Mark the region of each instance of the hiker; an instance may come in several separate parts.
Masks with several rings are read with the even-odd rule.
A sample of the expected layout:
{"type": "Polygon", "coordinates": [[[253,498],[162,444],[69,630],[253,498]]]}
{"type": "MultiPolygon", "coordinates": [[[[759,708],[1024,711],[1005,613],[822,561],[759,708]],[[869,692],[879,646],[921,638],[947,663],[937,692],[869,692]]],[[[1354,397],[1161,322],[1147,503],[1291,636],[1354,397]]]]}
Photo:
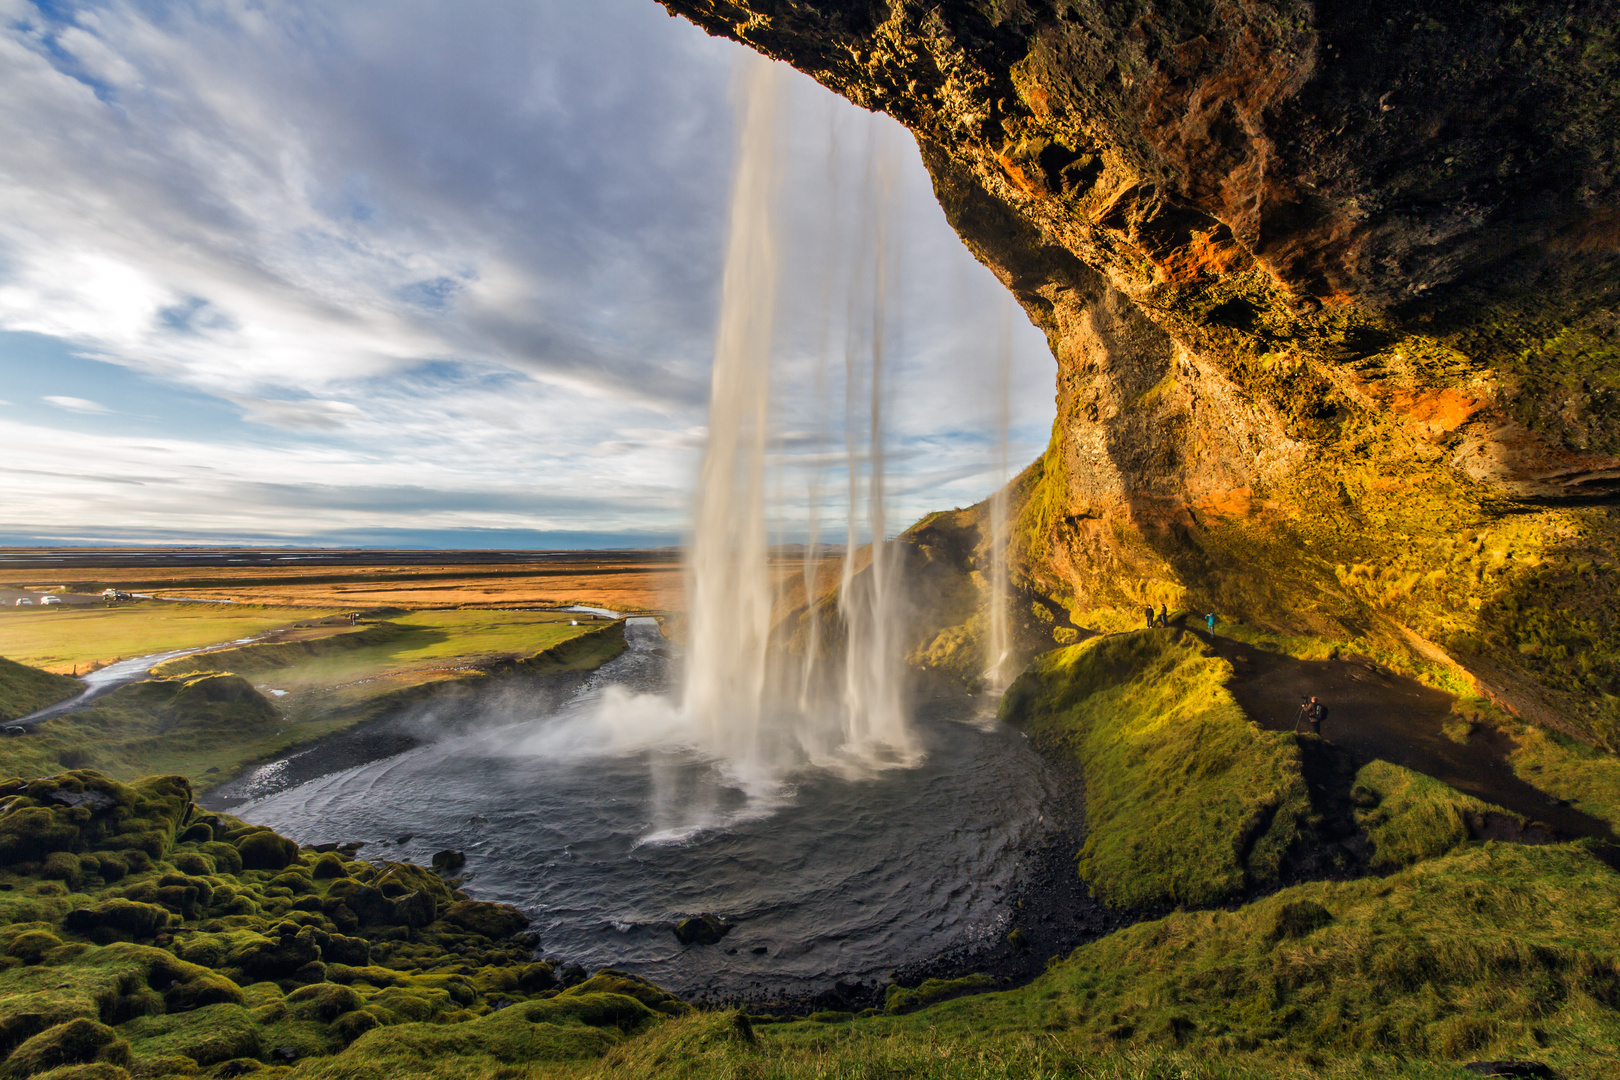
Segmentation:
{"type": "Polygon", "coordinates": [[[1152,628],[1155,624],[1155,615],[1154,610],[1150,604],[1146,609],[1146,624],[1147,628],[1152,628]]]}
{"type": "Polygon", "coordinates": [[[1158,619],[1158,625],[1162,627],[1168,627],[1168,613],[1167,604],[1161,604],[1158,619]]]}
{"type": "Polygon", "coordinates": [[[1212,611],[1206,614],[1206,620],[1208,631],[1212,639],[1214,637],[1215,613],[1212,611]]]}
{"type": "Polygon", "coordinates": [[[1301,723],[1308,723],[1312,733],[1321,736],[1321,725],[1328,713],[1327,708],[1313,695],[1308,701],[1301,704],[1294,731],[1297,735],[1301,723]]]}

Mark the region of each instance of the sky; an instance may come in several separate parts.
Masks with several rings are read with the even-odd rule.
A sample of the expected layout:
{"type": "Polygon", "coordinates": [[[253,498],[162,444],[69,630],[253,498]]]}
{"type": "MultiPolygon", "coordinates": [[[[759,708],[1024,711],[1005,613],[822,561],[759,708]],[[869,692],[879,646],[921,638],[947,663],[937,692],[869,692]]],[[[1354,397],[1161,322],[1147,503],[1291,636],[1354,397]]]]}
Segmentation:
{"type": "MultiPolygon", "coordinates": [[[[685,532],[706,429],[708,382],[726,242],[740,46],[710,38],[649,0],[302,3],[236,0],[85,3],[0,0],[0,377],[0,544],[84,543],[534,547],[646,546],[679,542],[685,532]]],[[[846,415],[864,426],[865,409],[846,410],[841,378],[853,320],[869,318],[873,221],[886,237],[884,436],[892,524],[984,498],[1000,479],[999,400],[1007,394],[1013,471],[1038,455],[1051,428],[1054,363],[1042,337],[948,228],[908,134],[789,71],[779,115],[781,276],[773,351],[774,525],[779,539],[804,538],[808,487],[836,490],[846,415]]],[[[843,512],[830,495],[819,520],[836,529],[843,512]]]]}

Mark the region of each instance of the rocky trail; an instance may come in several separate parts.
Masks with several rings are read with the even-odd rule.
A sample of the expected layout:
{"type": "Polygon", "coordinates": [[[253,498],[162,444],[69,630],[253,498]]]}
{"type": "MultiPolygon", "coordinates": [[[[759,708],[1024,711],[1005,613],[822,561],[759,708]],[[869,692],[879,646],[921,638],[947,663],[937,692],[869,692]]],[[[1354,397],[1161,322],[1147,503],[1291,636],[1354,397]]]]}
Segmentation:
{"type": "Polygon", "coordinates": [[[1514,773],[1507,759],[1514,745],[1507,734],[1491,726],[1479,726],[1460,744],[1442,730],[1453,703],[1452,696],[1358,657],[1308,662],[1214,634],[1214,650],[1234,668],[1229,687],[1243,710],[1266,730],[1293,730],[1301,702],[1314,695],[1330,710],[1319,740],[1304,735],[1307,776],[1319,805],[1347,805],[1354,769],[1376,758],[1433,777],[1469,795],[1522,815],[1533,824],[1523,831],[1507,819],[1485,821],[1481,838],[1538,841],[1583,837],[1615,840],[1607,824],[1536,788],[1514,773]]]}

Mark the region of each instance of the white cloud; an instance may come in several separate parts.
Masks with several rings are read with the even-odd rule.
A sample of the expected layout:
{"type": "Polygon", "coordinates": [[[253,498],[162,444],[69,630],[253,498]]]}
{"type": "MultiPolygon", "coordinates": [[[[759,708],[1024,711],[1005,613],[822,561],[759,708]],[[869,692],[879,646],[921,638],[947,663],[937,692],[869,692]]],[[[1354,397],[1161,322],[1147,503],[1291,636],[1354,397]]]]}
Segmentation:
{"type": "Polygon", "coordinates": [[[78,397],[59,395],[47,395],[41,399],[60,408],[73,412],[85,414],[104,414],[112,411],[108,408],[95,401],[78,397]]]}
{"type": "MultiPolygon", "coordinates": [[[[235,527],[286,536],[348,520],[297,489],[346,492],[378,528],[396,499],[395,522],[489,528],[568,520],[578,528],[678,528],[700,445],[731,153],[730,47],[643,0],[497,0],[469,7],[403,0],[343,4],[88,3],[64,21],[18,0],[0,0],[0,147],[0,327],[67,340],[80,352],[231,403],[247,427],[186,440],[148,438],[150,431],[193,431],[184,410],[149,419],[148,433],[55,434],[34,414],[29,467],[54,479],[8,492],[4,525],[62,529],[90,520],[158,529],[235,527]]],[[[892,427],[903,471],[897,515],[988,492],[985,403],[1000,291],[945,226],[913,148],[901,139],[904,234],[892,427]]],[[[864,118],[804,78],[794,77],[790,178],[808,187],[789,230],[802,266],[828,227],[826,130],[842,128],[851,160],[867,142],[864,118]]],[[[784,430],[819,431],[813,342],[827,335],[820,282],[788,268],[779,400],[784,430]]],[[[1043,439],[1051,415],[1050,358],[1027,324],[1020,339],[1020,465],[1043,439]]],[[[87,399],[51,394],[53,405],[135,424],[87,399]]]]}

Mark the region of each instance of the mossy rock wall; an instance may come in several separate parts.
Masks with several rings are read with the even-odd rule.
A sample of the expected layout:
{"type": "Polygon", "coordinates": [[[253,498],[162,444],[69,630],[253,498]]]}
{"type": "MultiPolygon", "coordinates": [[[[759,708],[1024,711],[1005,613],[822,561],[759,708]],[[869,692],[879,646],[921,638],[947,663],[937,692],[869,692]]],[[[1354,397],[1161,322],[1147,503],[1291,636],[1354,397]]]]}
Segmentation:
{"type": "MultiPolygon", "coordinates": [[[[795,66],[861,106],[887,112],[914,132],[946,217],[1046,334],[1056,362],[1057,415],[1048,451],[1011,489],[1019,586],[1062,602],[1079,626],[1114,628],[1147,603],[1218,613],[1275,630],[1442,653],[1502,709],[1606,748],[1620,747],[1620,253],[1612,226],[1620,211],[1620,25],[1606,0],[1555,6],[1492,2],[1418,12],[1392,0],[1352,5],[978,0],[821,5],[663,0],[670,11],[795,66]]],[[[930,658],[946,667],[973,632],[964,616],[930,658]]]]}

